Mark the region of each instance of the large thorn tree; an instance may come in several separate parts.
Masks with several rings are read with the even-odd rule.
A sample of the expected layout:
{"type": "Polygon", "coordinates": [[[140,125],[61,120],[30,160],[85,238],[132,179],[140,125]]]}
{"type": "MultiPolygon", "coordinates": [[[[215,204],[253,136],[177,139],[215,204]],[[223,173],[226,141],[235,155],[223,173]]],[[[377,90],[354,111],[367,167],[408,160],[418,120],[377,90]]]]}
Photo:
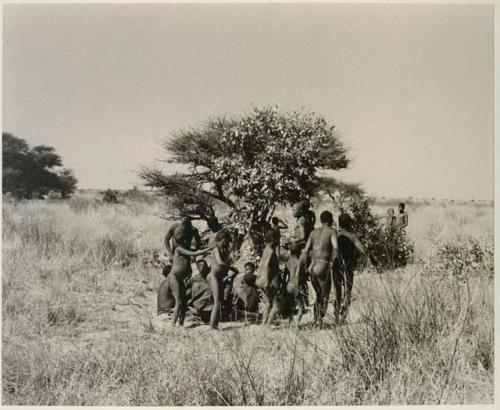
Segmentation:
{"type": "Polygon", "coordinates": [[[345,148],[335,131],[335,126],[330,124],[321,116],[306,111],[280,112],[275,106],[255,109],[248,114],[230,118],[226,117],[209,120],[201,128],[176,131],[170,138],[163,141],[163,147],[169,155],[168,162],[188,165],[186,172],[167,175],[156,169],[143,168],[140,174],[146,185],[163,190],[171,206],[181,214],[188,214],[194,217],[206,220],[214,215],[216,209],[226,208],[226,222],[251,235],[258,250],[262,242],[262,236],[277,204],[288,205],[300,200],[308,200],[320,190],[335,188],[335,179],[323,179],[318,176],[319,171],[344,169],[348,164],[345,148]]]}

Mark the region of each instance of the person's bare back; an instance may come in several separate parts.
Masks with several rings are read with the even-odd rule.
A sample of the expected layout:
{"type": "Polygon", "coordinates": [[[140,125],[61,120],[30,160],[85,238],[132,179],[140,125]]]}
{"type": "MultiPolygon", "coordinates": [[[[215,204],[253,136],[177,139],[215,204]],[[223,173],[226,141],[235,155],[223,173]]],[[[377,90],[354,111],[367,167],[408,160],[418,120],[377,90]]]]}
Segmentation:
{"type": "Polygon", "coordinates": [[[257,286],[263,289],[267,288],[273,281],[279,273],[279,262],[278,258],[274,249],[266,246],[264,249],[259,266],[257,272],[257,286]]]}
{"type": "Polygon", "coordinates": [[[303,251],[303,255],[307,255],[312,249],[312,260],[308,270],[311,277],[311,280],[316,293],[315,312],[315,321],[321,325],[327,309],[329,293],[331,289],[332,279],[331,270],[334,259],[338,257],[338,246],[336,232],[332,227],[333,221],[333,215],[328,211],[323,211],[320,216],[321,227],[314,230],[309,237],[307,244],[303,251]]]}

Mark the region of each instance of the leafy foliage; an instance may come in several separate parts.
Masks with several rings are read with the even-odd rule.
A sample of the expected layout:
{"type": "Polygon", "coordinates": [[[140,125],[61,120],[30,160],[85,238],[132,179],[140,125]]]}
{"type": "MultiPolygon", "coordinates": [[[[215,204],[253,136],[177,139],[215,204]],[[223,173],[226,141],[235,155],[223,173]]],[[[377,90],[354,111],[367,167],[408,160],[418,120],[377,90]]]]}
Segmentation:
{"type": "Polygon", "coordinates": [[[8,133],[2,133],[3,183],[3,193],[9,193],[19,199],[26,199],[41,198],[51,192],[58,192],[62,198],[67,198],[75,191],[78,181],[70,169],[56,169],[62,165],[62,160],[53,147],[42,145],[30,148],[27,142],[8,133]]]}
{"type": "Polygon", "coordinates": [[[318,170],[336,170],[344,168],[348,165],[345,149],[331,125],[321,116],[301,111],[282,113],[275,106],[255,109],[249,114],[233,118],[224,117],[211,120],[199,129],[180,130],[163,143],[169,155],[168,161],[189,165],[189,171],[183,174],[165,175],[156,169],[144,169],[139,173],[147,185],[159,188],[168,196],[170,203],[181,212],[194,213],[205,220],[213,215],[215,205],[223,204],[229,211],[227,217],[230,224],[250,233],[256,239],[261,238],[276,204],[286,204],[308,199],[322,188],[322,180],[317,176],[318,170]]]}

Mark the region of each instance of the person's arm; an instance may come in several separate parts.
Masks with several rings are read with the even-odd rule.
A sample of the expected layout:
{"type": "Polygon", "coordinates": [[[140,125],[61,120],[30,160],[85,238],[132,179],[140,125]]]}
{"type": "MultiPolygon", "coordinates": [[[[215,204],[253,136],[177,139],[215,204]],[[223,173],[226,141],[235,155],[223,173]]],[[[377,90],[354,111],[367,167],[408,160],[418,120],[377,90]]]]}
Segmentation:
{"type": "Polygon", "coordinates": [[[287,266],[285,264],[285,267],[283,271],[283,276],[285,284],[286,283],[288,282],[290,276],[290,272],[287,266]]]}
{"type": "Polygon", "coordinates": [[[349,238],[362,255],[366,256],[366,251],[364,247],[357,236],[353,233],[349,232],[344,232],[343,234],[349,237],[349,238]]]}
{"type": "Polygon", "coordinates": [[[170,257],[170,259],[173,259],[174,253],[173,255],[173,251],[170,245],[170,241],[174,233],[177,224],[174,224],[170,226],[165,236],[164,240],[164,244],[170,257]]]}
{"type": "Polygon", "coordinates": [[[288,229],[288,225],[282,220],[278,218],[278,228],[281,229],[288,229]]]}
{"type": "Polygon", "coordinates": [[[191,246],[193,246],[193,242],[194,240],[194,250],[197,250],[201,248],[201,239],[200,234],[197,228],[195,227],[193,227],[193,239],[191,246]]]}
{"type": "Polygon", "coordinates": [[[179,245],[176,249],[177,251],[178,249],[179,254],[186,256],[198,256],[206,254],[212,250],[214,248],[206,248],[196,251],[187,250],[179,245]]]}
{"type": "Polygon", "coordinates": [[[305,247],[302,251],[303,254],[307,255],[311,249],[312,247],[312,236],[311,234],[307,242],[305,247]]]}
{"type": "Polygon", "coordinates": [[[334,230],[332,228],[332,231],[330,237],[333,252],[332,253],[332,261],[336,259],[338,257],[339,253],[339,249],[338,245],[337,236],[334,230]]]}
{"type": "Polygon", "coordinates": [[[297,226],[294,233],[294,238],[292,242],[297,243],[305,241],[305,235],[306,237],[305,228],[305,219],[306,218],[302,217],[297,221],[297,226]]]}

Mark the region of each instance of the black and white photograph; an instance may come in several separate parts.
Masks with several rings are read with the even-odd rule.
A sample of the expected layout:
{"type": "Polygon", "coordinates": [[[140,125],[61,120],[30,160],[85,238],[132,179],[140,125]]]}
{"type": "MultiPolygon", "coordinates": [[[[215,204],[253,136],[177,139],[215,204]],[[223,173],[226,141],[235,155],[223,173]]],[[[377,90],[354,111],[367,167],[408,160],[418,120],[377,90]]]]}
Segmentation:
{"type": "Polygon", "coordinates": [[[2,314],[1,405],[15,406],[239,406],[493,405],[495,401],[494,144],[494,2],[433,2],[224,2],[2,2],[2,314]]]}

